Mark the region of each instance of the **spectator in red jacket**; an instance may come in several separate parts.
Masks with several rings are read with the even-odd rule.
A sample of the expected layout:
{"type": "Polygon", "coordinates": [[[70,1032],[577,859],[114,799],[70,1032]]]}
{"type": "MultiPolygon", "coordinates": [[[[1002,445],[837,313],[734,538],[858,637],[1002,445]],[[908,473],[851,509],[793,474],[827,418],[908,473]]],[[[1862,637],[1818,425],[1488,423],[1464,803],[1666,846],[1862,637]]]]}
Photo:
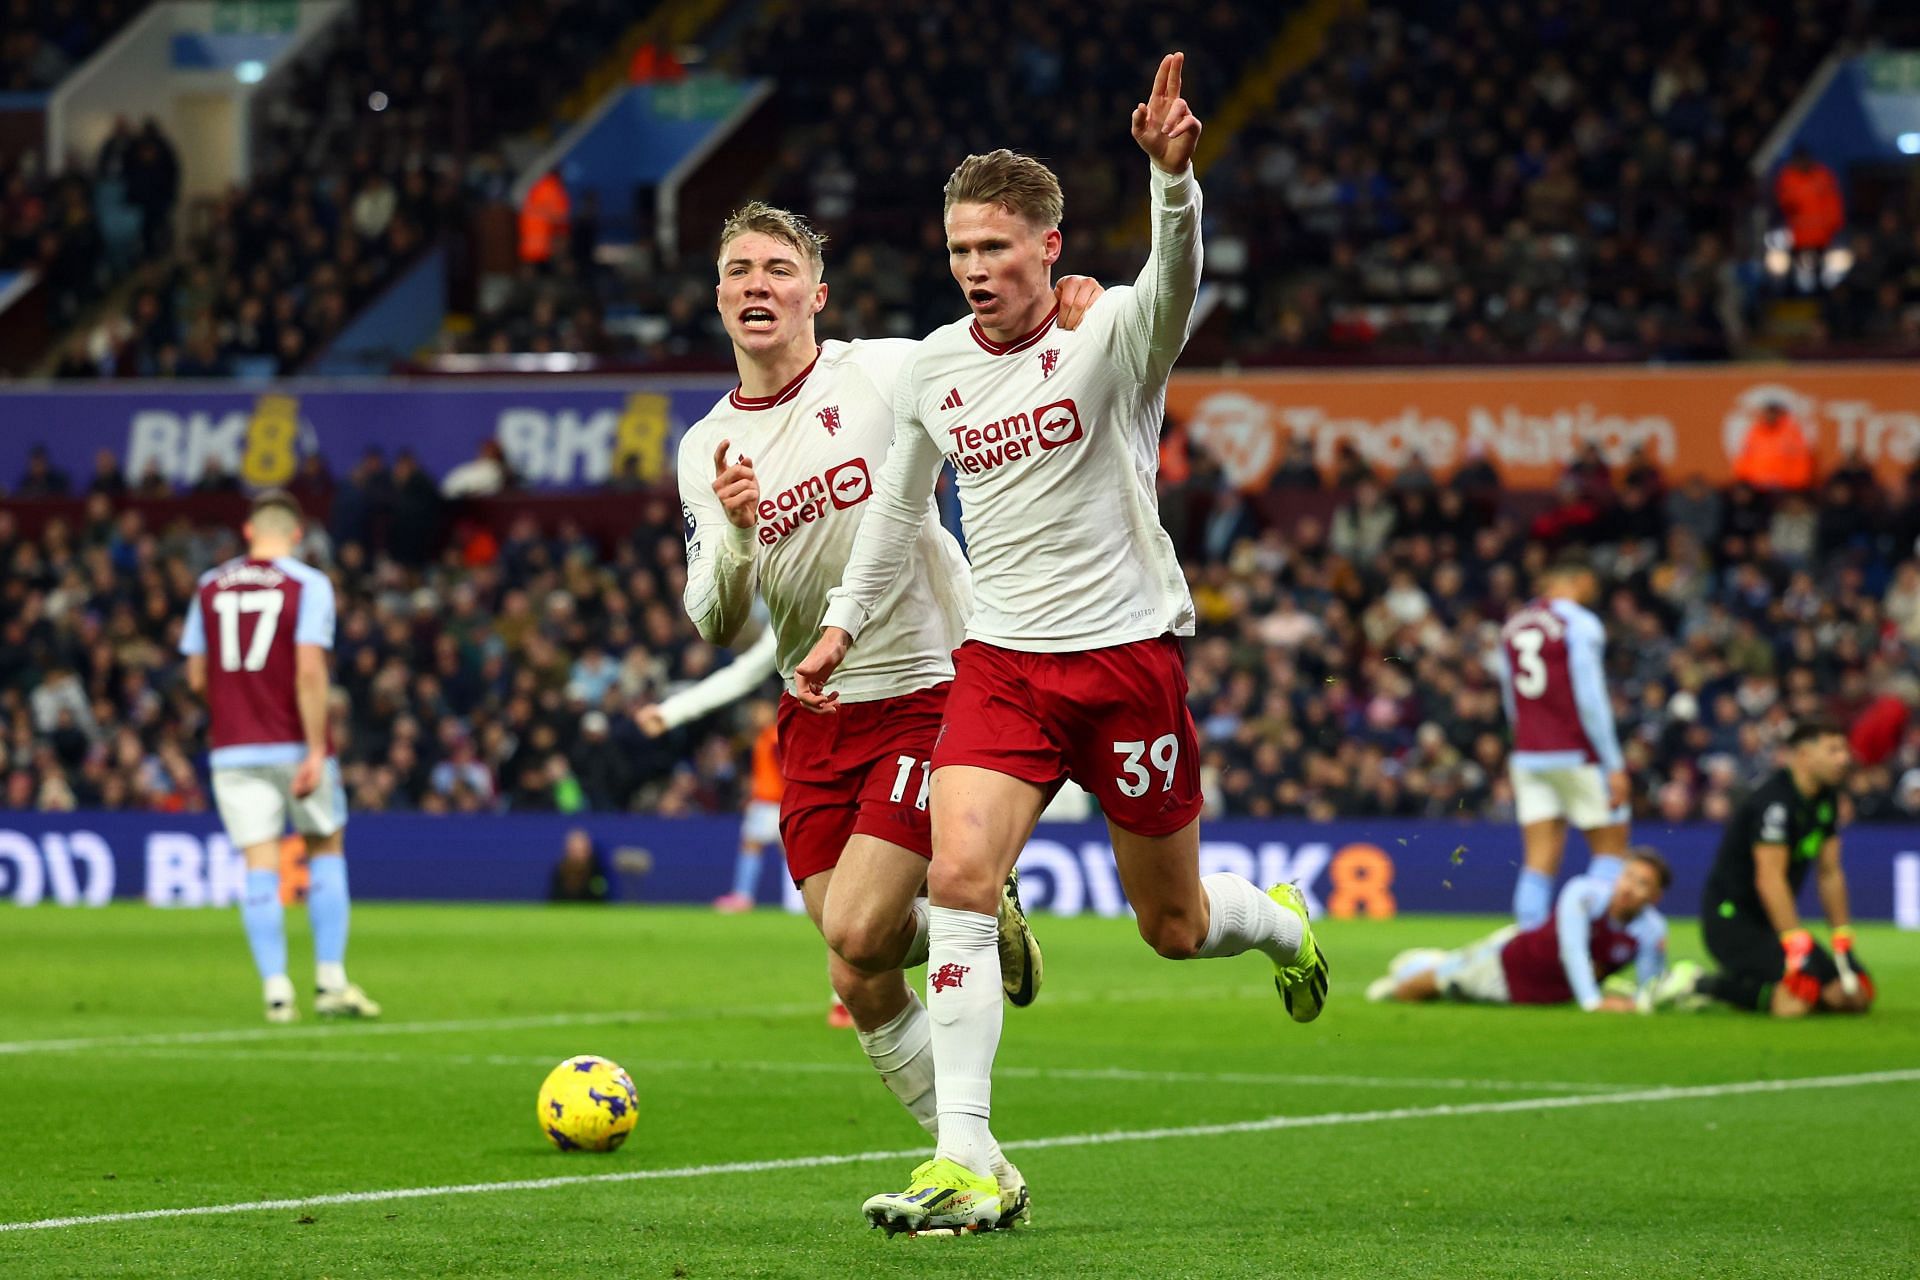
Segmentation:
{"type": "Polygon", "coordinates": [[[1831,169],[1816,159],[1804,145],[1795,148],[1789,163],[1781,169],[1775,181],[1774,194],[1793,239],[1795,253],[1826,250],[1845,223],[1844,205],[1837,178],[1831,169]]]}

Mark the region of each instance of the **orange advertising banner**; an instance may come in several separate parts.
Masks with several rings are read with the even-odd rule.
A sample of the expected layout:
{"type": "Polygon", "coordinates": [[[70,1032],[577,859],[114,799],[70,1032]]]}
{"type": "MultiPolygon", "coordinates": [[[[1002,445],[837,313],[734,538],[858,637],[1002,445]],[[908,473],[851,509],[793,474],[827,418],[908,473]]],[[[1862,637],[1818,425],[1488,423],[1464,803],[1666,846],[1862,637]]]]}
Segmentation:
{"type": "Polygon", "coordinates": [[[1481,451],[1513,488],[1549,488],[1588,440],[1597,441],[1610,464],[1624,464],[1637,446],[1674,482],[1694,473],[1724,483],[1751,424],[1768,402],[1783,402],[1808,436],[1825,471],[1856,451],[1887,481],[1920,463],[1920,362],[1858,364],[1754,364],[1695,369],[1619,368],[1380,370],[1310,373],[1176,374],[1169,389],[1168,411],[1196,442],[1220,460],[1232,482],[1249,489],[1264,485],[1296,439],[1310,440],[1322,471],[1330,470],[1341,442],[1349,441],[1386,476],[1418,452],[1441,478],[1481,451]]]}

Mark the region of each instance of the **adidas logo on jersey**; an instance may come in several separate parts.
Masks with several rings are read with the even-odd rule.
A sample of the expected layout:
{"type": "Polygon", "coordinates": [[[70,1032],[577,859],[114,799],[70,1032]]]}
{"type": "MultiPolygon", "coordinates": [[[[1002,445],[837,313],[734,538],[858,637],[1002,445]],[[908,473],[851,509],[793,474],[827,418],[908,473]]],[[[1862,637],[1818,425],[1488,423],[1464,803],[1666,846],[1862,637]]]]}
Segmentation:
{"type": "Polygon", "coordinates": [[[963,402],[958,388],[952,388],[948,393],[946,397],[939,406],[942,411],[948,411],[963,407],[963,402]]]}
{"type": "Polygon", "coordinates": [[[865,458],[855,458],[801,481],[770,497],[762,499],[757,509],[760,521],[756,536],[762,546],[771,547],[803,526],[823,518],[831,510],[843,510],[863,503],[872,496],[873,486],[869,468],[865,458]]]}

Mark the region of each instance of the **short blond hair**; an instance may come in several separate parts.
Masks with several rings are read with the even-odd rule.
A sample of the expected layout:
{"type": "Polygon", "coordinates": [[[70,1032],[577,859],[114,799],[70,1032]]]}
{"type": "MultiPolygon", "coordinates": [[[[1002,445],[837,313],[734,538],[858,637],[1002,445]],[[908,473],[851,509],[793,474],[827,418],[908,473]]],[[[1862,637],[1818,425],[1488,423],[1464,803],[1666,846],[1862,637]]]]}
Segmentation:
{"type": "Polygon", "coordinates": [[[755,200],[734,211],[723,223],[719,243],[720,262],[724,263],[727,247],[740,236],[751,233],[763,234],[791,247],[806,260],[816,281],[822,277],[824,270],[823,248],[828,238],[819,232],[802,215],[755,200]]]}
{"type": "Polygon", "coordinates": [[[1058,177],[1039,160],[1003,148],[984,154],[969,155],[955,170],[945,186],[945,213],[959,203],[981,203],[994,205],[1021,216],[1045,230],[1059,227],[1064,213],[1064,200],[1058,177]]]}

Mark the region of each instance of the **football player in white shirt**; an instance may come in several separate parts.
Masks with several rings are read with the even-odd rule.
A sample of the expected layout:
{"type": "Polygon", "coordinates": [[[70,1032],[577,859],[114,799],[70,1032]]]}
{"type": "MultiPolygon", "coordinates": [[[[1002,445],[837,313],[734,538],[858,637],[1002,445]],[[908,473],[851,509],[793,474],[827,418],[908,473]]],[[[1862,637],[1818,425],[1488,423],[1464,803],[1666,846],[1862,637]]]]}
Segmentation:
{"type": "Polygon", "coordinates": [[[1238,875],[1198,875],[1199,761],[1178,638],[1193,631],[1194,610],[1171,542],[1158,523],[1155,479],[1167,377],[1189,334],[1201,271],[1200,196],[1190,163],[1202,127],[1182,96],[1183,54],[1161,61],[1150,98],[1133,111],[1132,136],[1151,159],[1153,252],[1133,287],[1109,290],[1074,334],[1057,330],[1049,279],[1061,250],[1059,181],[1040,162],[1005,151],[967,158],[946,185],[945,222],[951,267],[972,315],[932,334],[908,360],[895,410],[899,428],[818,643],[798,668],[796,695],[808,705],[831,707],[826,679],[859,660],[919,532],[942,456],[955,465],[973,569],[974,605],[934,759],[929,989],[939,1105],[938,1155],[915,1170],[907,1190],[869,1198],[865,1216],[886,1230],[982,1229],[1000,1215],[989,1124],[992,1065],[1001,1033],[996,916],[998,891],[1055,784],[1069,776],[1093,793],[1107,818],[1121,877],[1144,939],[1169,959],[1265,952],[1292,1017],[1312,1021],[1326,997],[1326,971],[1297,888],[1281,884],[1266,894],[1238,875]]]}
{"type": "MultiPolygon", "coordinates": [[[[813,640],[830,591],[838,585],[894,431],[894,385],[900,365],[918,348],[911,340],[817,343],[813,320],[826,301],[820,236],[797,215],[756,202],[737,211],[722,228],[717,304],[734,349],[741,385],[684,435],[677,460],[687,542],[686,607],[704,639],[730,645],[747,620],[756,591],[767,605],[779,669],[787,679],[813,640]]],[[[783,793],[779,825],[791,876],[829,946],[832,984],[851,1012],[863,1047],[890,1089],[930,1134],[938,1117],[928,1014],[901,972],[926,960],[928,908],[921,897],[931,853],[928,789],[929,764],[971,598],[966,559],[936,518],[913,531],[898,550],[906,573],[873,603],[870,642],[834,681],[835,715],[810,714],[787,696],[778,714],[783,793]]],[[[1006,996],[1016,1004],[1030,1003],[1040,982],[1040,960],[1008,874],[995,901],[996,934],[1007,948],[1006,996]]],[[[1006,1195],[993,1225],[1010,1225],[1026,1216],[1026,1185],[996,1148],[988,1158],[1006,1195]]],[[[1062,281],[1062,301],[1081,314],[1100,291],[1095,281],[1062,281]]]]}

